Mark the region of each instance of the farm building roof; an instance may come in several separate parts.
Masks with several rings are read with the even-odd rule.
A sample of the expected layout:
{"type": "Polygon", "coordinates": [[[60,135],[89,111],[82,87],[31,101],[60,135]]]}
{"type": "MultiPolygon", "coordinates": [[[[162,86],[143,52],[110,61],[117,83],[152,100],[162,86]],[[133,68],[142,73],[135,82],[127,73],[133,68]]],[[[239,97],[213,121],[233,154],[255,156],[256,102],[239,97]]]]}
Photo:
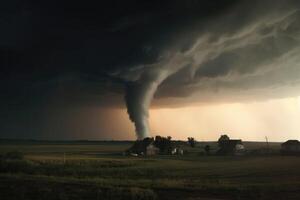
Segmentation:
{"type": "Polygon", "coordinates": [[[289,145],[300,145],[300,142],[297,140],[289,140],[287,141],[283,143],[282,142],[282,146],[289,145]]]}

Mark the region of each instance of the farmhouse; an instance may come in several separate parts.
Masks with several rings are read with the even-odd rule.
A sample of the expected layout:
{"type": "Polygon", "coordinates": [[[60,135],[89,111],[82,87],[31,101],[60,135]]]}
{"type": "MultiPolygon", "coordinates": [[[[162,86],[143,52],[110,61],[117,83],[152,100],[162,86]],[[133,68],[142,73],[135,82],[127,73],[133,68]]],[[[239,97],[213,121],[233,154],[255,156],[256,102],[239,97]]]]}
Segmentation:
{"type": "Polygon", "coordinates": [[[159,154],[160,150],[160,149],[156,147],[153,143],[153,142],[149,144],[146,148],[146,155],[155,155],[159,154]]]}
{"type": "Polygon", "coordinates": [[[243,155],[245,151],[244,144],[243,146],[242,140],[234,140],[228,139],[230,140],[223,140],[219,142],[219,146],[220,148],[217,152],[217,154],[222,155],[243,155]]]}
{"type": "MultiPolygon", "coordinates": [[[[153,144],[154,139],[152,138],[146,138],[142,140],[139,140],[135,141],[133,145],[127,150],[127,153],[139,155],[145,155],[147,152],[147,147],[153,144]]],[[[150,153],[150,148],[149,151],[150,153]]]]}
{"type": "Polygon", "coordinates": [[[176,147],[172,149],[171,154],[174,155],[183,155],[184,153],[183,149],[179,147],[176,147]]]}
{"type": "Polygon", "coordinates": [[[127,153],[131,155],[133,154],[138,155],[148,155],[167,154],[171,154],[172,150],[172,146],[171,139],[170,137],[167,138],[159,136],[156,136],[154,141],[154,138],[145,138],[142,140],[136,140],[132,147],[127,150],[127,153]]]}
{"type": "Polygon", "coordinates": [[[281,152],[284,154],[300,154],[300,142],[297,140],[289,140],[281,144],[281,152]]]}

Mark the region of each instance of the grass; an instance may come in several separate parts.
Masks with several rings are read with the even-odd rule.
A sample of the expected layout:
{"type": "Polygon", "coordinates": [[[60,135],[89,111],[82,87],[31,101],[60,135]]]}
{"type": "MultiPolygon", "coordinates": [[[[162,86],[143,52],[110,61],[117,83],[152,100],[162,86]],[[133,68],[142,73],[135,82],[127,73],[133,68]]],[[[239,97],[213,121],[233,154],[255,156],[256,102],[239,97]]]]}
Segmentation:
{"type": "MultiPolygon", "coordinates": [[[[296,199],[300,197],[300,157],[268,156],[225,157],[211,156],[199,156],[196,152],[202,150],[197,148],[186,155],[180,156],[130,157],[120,154],[130,145],[126,144],[112,144],[108,143],[99,145],[77,144],[58,144],[28,145],[24,144],[12,145],[0,145],[0,153],[3,153],[16,150],[23,151],[25,159],[4,160],[0,161],[0,195],[6,196],[10,199],[21,199],[12,197],[5,185],[13,185],[19,188],[21,184],[24,191],[24,199],[34,199],[33,196],[45,190],[61,190],[62,195],[52,199],[76,199],[74,195],[83,199],[86,195],[94,199],[100,196],[104,199],[120,199],[122,195],[128,199],[180,199],[204,197],[210,199],[216,198],[223,199],[296,199]],[[26,193],[31,190],[33,197],[26,193]]],[[[250,147],[255,149],[254,142],[250,147]]],[[[258,144],[259,148],[264,145],[258,144]]]]}

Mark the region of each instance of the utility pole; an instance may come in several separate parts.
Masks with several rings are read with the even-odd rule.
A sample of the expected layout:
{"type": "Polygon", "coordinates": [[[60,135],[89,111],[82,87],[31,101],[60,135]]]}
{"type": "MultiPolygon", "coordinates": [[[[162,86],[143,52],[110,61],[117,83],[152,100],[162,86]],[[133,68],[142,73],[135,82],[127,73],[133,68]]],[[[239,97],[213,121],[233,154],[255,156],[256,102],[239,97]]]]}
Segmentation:
{"type": "Polygon", "coordinates": [[[267,146],[268,152],[269,150],[269,145],[268,138],[269,137],[265,136],[267,146]]]}

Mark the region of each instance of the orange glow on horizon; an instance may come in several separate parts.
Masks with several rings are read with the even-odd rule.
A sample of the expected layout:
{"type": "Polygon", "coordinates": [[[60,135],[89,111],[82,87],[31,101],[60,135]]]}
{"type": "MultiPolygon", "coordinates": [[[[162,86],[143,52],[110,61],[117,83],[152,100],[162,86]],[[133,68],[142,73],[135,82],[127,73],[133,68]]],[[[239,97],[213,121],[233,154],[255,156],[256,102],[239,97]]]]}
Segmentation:
{"type": "Polygon", "coordinates": [[[217,140],[221,133],[227,133],[232,138],[240,138],[244,140],[255,141],[264,141],[265,136],[268,136],[270,141],[283,141],[289,139],[300,139],[300,126],[299,122],[300,116],[300,97],[295,98],[289,98],[249,103],[237,103],[199,106],[183,107],[184,108],[152,109],[150,111],[150,121],[151,131],[153,135],[169,135],[176,139],[185,139],[188,137],[194,137],[198,140],[217,140]]]}

